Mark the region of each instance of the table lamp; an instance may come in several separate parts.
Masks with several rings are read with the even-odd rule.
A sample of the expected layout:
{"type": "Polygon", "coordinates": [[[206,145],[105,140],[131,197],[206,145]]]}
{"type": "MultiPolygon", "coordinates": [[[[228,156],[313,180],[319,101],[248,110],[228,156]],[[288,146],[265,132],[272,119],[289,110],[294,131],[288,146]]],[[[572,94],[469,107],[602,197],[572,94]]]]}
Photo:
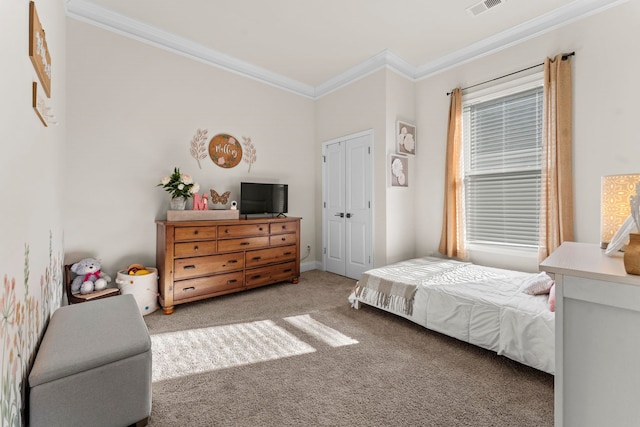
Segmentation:
{"type": "Polygon", "coordinates": [[[601,208],[601,248],[606,249],[613,236],[630,214],[630,197],[635,194],[635,189],[636,183],[640,182],[640,174],[623,174],[615,175],[603,176],[601,182],[602,187],[601,208]]]}

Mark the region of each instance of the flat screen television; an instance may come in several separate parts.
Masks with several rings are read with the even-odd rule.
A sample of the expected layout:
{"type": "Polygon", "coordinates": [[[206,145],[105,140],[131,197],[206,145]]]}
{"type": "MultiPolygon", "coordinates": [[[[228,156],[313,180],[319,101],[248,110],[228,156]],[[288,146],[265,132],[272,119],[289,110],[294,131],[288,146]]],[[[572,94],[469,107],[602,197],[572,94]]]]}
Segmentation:
{"type": "Polygon", "coordinates": [[[240,197],[240,214],[246,215],[251,214],[283,214],[288,212],[288,184],[253,183],[241,182],[240,197]]]}

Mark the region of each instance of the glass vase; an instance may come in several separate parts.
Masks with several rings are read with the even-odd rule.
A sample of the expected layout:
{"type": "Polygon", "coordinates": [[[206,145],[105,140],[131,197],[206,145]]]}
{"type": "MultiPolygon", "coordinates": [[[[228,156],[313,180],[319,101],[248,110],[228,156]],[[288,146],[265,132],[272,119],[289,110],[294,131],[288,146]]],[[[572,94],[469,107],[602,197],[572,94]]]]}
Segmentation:
{"type": "Polygon", "coordinates": [[[175,197],[170,199],[170,210],[185,210],[186,204],[187,199],[184,197],[175,197]]]}

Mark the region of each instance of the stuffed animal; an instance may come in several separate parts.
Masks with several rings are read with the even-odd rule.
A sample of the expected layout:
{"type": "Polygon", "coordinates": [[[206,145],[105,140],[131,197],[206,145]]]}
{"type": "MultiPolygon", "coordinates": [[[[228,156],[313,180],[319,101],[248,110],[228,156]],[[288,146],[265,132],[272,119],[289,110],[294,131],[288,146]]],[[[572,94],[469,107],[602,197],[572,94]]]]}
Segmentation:
{"type": "Polygon", "coordinates": [[[78,294],[76,293],[86,294],[106,288],[111,279],[112,278],[100,270],[100,263],[96,259],[90,258],[86,258],[72,265],[71,271],[77,274],[71,285],[72,294],[78,294]]]}

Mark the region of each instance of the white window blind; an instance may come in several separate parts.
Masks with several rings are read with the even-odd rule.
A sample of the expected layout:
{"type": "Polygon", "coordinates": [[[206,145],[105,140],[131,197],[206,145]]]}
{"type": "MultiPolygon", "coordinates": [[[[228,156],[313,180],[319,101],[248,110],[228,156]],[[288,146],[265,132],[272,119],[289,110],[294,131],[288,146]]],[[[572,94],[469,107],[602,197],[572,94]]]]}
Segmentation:
{"type": "Polygon", "coordinates": [[[537,247],[539,239],[539,223],[542,143],[543,90],[540,86],[481,102],[463,104],[464,179],[464,193],[466,237],[469,244],[486,244],[528,247],[537,247]]]}

